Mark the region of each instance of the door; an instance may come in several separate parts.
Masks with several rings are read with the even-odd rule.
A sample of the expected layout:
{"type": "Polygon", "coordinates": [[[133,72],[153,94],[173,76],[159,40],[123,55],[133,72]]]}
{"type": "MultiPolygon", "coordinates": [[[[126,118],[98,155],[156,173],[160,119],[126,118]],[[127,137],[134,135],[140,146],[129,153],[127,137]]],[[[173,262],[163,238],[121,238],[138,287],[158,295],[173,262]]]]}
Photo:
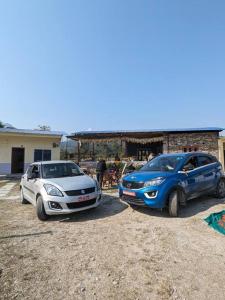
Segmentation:
{"type": "Polygon", "coordinates": [[[182,185],[184,188],[188,198],[192,198],[197,197],[200,191],[200,186],[202,178],[202,176],[198,169],[198,163],[197,156],[193,155],[187,160],[183,166],[183,170],[185,170],[186,174],[184,178],[183,179],[182,185]]]}
{"type": "Polygon", "coordinates": [[[36,202],[35,195],[36,195],[36,191],[38,186],[38,182],[40,175],[39,169],[38,165],[32,165],[28,168],[27,172],[24,177],[23,181],[23,185],[24,189],[23,188],[24,196],[24,197],[34,204],[35,206],[36,202]],[[31,178],[35,173],[36,177],[35,178],[31,178]]]}
{"type": "Polygon", "coordinates": [[[13,174],[20,173],[24,173],[24,148],[12,148],[11,165],[11,173],[13,174]]]}
{"type": "Polygon", "coordinates": [[[211,189],[215,188],[217,182],[216,171],[216,167],[217,163],[214,161],[213,161],[212,157],[205,155],[201,155],[198,157],[198,161],[199,167],[200,167],[199,172],[201,172],[202,176],[201,189],[203,192],[211,189]]]}

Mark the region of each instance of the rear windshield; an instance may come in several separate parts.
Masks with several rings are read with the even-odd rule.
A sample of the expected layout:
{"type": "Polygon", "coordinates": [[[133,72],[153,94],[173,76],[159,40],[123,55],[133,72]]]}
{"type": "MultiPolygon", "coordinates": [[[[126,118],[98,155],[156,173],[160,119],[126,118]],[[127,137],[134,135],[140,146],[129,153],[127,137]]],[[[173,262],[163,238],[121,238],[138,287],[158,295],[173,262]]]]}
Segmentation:
{"type": "Polygon", "coordinates": [[[66,177],[79,176],[84,175],[84,174],[76,164],[72,163],[58,163],[54,164],[43,164],[42,167],[42,177],[45,178],[55,178],[66,177]]]}
{"type": "Polygon", "coordinates": [[[144,166],[139,170],[143,171],[173,171],[177,168],[180,163],[184,158],[183,156],[173,155],[175,156],[159,156],[155,158],[150,161],[144,166]]]}

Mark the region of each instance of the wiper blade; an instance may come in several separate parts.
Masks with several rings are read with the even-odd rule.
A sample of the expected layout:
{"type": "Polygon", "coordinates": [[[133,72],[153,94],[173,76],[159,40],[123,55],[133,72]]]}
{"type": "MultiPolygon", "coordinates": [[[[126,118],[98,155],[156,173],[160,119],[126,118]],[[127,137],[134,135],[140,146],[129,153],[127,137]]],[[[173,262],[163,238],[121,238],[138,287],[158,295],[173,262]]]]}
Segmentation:
{"type": "Polygon", "coordinates": [[[85,173],[81,173],[79,174],[74,174],[70,176],[83,176],[84,174],[85,173]]]}

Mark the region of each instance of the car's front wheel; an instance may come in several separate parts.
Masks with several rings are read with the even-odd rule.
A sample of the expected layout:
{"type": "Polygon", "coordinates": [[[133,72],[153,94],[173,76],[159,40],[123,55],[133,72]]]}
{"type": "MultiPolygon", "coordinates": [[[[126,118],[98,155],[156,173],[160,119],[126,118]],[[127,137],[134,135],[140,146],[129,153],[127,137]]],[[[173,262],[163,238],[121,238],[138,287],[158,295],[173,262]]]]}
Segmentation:
{"type": "Polygon", "coordinates": [[[20,191],[20,199],[22,204],[28,204],[29,203],[24,197],[23,189],[21,186],[20,191]]]}
{"type": "Polygon", "coordinates": [[[220,179],[217,185],[216,192],[216,197],[219,198],[224,198],[225,196],[225,179],[220,179]]]}
{"type": "Polygon", "coordinates": [[[42,197],[40,195],[37,200],[36,209],[38,219],[42,221],[46,221],[49,217],[46,213],[45,210],[42,197]]]}
{"type": "Polygon", "coordinates": [[[172,217],[176,217],[178,216],[179,206],[178,192],[176,191],[172,191],[169,196],[168,206],[169,214],[172,217]]]}

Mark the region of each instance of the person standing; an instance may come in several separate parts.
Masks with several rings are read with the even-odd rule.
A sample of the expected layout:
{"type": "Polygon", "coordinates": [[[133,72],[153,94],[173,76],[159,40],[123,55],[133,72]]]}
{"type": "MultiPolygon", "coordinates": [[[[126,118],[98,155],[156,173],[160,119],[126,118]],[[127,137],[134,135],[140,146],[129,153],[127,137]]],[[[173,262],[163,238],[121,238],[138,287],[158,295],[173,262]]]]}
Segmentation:
{"type": "Polygon", "coordinates": [[[100,186],[100,188],[102,188],[103,182],[104,173],[106,170],[107,169],[105,160],[101,159],[97,164],[96,170],[97,180],[100,186]]]}
{"type": "Polygon", "coordinates": [[[152,160],[155,156],[156,155],[152,152],[151,151],[147,159],[147,161],[148,161],[152,160]]]}

